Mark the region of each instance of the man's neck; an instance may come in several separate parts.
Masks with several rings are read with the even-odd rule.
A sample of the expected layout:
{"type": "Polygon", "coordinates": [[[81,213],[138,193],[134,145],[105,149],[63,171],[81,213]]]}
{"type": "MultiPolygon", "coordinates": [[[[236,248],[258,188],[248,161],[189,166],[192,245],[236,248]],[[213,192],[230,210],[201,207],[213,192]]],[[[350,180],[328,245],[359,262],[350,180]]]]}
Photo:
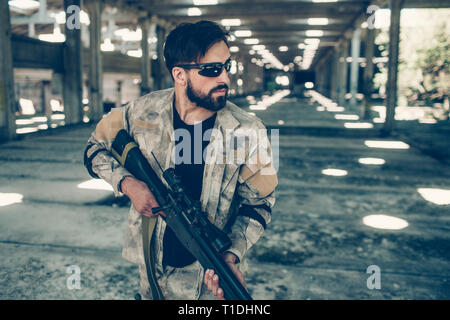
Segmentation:
{"type": "Polygon", "coordinates": [[[178,97],[175,92],[174,102],[176,110],[177,110],[181,120],[187,124],[193,125],[198,122],[201,122],[209,118],[214,115],[217,111],[212,111],[198,106],[190,101],[186,96],[178,95],[178,97]]]}

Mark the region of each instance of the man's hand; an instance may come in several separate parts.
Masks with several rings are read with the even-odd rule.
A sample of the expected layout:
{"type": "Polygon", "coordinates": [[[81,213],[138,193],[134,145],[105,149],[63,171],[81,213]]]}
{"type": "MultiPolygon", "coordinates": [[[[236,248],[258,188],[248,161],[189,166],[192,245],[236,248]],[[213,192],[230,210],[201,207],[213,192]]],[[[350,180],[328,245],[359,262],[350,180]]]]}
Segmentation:
{"type": "MultiPolygon", "coordinates": [[[[211,268],[205,271],[204,282],[207,287],[212,293],[215,296],[220,300],[224,300],[224,294],[223,289],[219,287],[219,281],[218,274],[217,276],[211,268]]],[[[236,261],[237,259],[235,255],[231,253],[227,253],[224,255],[224,259],[234,274],[244,287],[246,290],[247,287],[245,283],[243,274],[239,271],[236,265],[236,261]]]]}
{"type": "Polygon", "coordinates": [[[122,180],[121,185],[121,189],[123,193],[129,197],[132,203],[134,208],[141,214],[147,217],[153,217],[159,214],[163,215],[165,218],[165,213],[161,211],[161,212],[154,214],[152,212],[152,208],[159,207],[159,205],[154,196],[148,187],[145,183],[131,176],[127,176],[122,180]]]}

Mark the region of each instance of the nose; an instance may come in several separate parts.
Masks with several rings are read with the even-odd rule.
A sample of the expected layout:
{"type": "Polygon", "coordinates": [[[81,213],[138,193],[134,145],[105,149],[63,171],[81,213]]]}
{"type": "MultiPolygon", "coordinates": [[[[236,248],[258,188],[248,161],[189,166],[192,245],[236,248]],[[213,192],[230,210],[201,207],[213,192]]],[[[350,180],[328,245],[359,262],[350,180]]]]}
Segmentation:
{"type": "Polygon", "coordinates": [[[227,83],[227,85],[230,81],[230,77],[229,79],[228,73],[225,68],[223,68],[221,73],[217,78],[218,82],[225,83],[227,83]]]}

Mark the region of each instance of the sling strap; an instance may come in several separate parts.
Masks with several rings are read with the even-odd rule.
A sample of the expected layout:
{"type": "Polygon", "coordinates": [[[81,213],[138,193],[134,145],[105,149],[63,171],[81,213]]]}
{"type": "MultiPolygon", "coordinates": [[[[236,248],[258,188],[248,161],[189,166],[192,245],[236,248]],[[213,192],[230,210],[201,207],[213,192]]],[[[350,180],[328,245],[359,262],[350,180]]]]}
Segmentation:
{"type": "Polygon", "coordinates": [[[145,262],[148,280],[152,292],[152,296],[153,300],[164,300],[164,297],[158,283],[156,278],[155,265],[155,253],[151,249],[153,243],[154,245],[155,238],[153,235],[157,219],[157,216],[150,218],[142,215],[142,235],[144,255],[145,262]]]}

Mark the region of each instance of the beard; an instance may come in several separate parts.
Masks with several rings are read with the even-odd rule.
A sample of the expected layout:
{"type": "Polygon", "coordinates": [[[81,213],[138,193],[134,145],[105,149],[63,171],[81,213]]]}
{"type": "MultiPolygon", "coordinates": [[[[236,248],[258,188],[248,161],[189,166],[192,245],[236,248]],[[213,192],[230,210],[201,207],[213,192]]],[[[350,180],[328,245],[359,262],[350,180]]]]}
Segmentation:
{"type": "Polygon", "coordinates": [[[189,78],[187,82],[186,94],[189,100],[194,103],[198,106],[206,109],[212,111],[218,111],[225,107],[227,101],[228,91],[228,87],[226,84],[220,85],[210,90],[207,95],[203,95],[195,90],[193,88],[189,78]],[[221,90],[222,89],[226,89],[225,95],[214,98],[212,96],[215,91],[221,90]]]}

